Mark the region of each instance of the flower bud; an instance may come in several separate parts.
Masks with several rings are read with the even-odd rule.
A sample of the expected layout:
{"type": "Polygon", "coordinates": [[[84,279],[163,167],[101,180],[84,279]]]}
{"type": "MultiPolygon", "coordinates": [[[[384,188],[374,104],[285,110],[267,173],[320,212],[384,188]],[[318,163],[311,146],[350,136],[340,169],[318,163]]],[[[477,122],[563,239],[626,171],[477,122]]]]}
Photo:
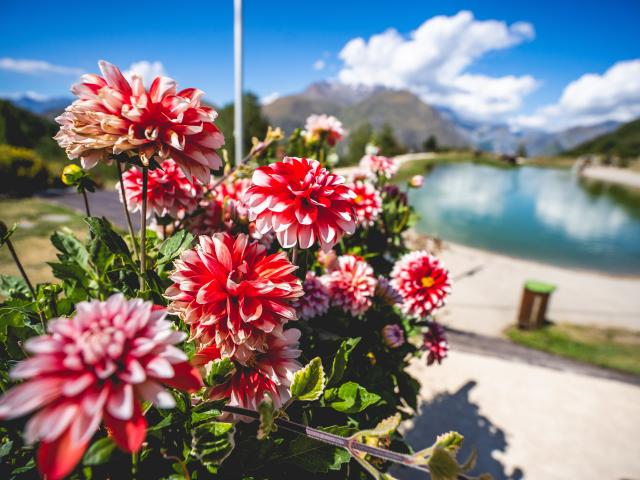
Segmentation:
{"type": "Polygon", "coordinates": [[[421,175],[414,175],[409,181],[408,183],[409,187],[414,188],[419,188],[423,186],[424,181],[424,177],[421,175]]]}
{"type": "Polygon", "coordinates": [[[404,332],[401,327],[397,324],[390,324],[383,327],[382,332],[382,337],[385,344],[388,348],[398,348],[405,343],[405,339],[404,332]]]}
{"type": "Polygon", "coordinates": [[[63,183],[68,186],[72,186],[76,185],[83,176],[84,172],[81,167],[75,164],[70,164],[64,167],[61,177],[63,183]]]}

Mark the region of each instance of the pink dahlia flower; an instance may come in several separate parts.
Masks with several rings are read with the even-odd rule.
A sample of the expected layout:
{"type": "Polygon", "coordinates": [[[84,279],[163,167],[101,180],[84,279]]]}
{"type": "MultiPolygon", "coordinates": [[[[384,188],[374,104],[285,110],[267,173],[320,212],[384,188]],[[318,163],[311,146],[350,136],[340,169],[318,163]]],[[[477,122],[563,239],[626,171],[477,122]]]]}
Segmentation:
{"type": "Polygon", "coordinates": [[[324,114],[319,115],[313,114],[308,117],[306,121],[305,127],[309,140],[314,141],[321,139],[325,139],[328,145],[332,147],[339,141],[343,139],[345,133],[341,122],[336,117],[324,114]]]}
{"type": "Polygon", "coordinates": [[[370,172],[375,175],[379,175],[389,179],[398,171],[398,166],[394,158],[377,155],[366,155],[360,160],[359,165],[360,169],[366,172],[370,172]]]}
{"type": "Polygon", "coordinates": [[[383,327],[382,331],[382,335],[383,341],[387,347],[393,349],[398,348],[405,343],[405,337],[404,332],[401,326],[397,324],[390,324],[383,327]]]}
{"type": "Polygon", "coordinates": [[[430,322],[428,331],[423,336],[423,349],[427,351],[427,365],[431,365],[435,362],[439,363],[447,356],[449,348],[444,329],[441,325],[435,322],[430,322]]]}
{"type": "Polygon", "coordinates": [[[233,218],[241,218],[248,217],[248,208],[245,202],[245,194],[251,185],[251,180],[248,178],[239,178],[229,182],[223,182],[214,189],[213,194],[215,198],[221,205],[225,206],[225,210],[228,211],[233,218]]]}
{"type": "MultiPolygon", "coordinates": [[[[300,333],[299,329],[289,329],[285,330],[277,329],[267,337],[264,351],[254,351],[247,357],[243,359],[232,357],[236,369],[227,378],[225,383],[214,387],[208,392],[212,400],[229,399],[229,405],[256,410],[263,398],[265,393],[270,393],[276,408],[280,408],[290,397],[289,388],[294,372],[301,368],[301,364],[296,360],[300,355],[298,344],[300,333]]],[[[216,345],[210,345],[198,351],[193,359],[194,363],[205,367],[211,361],[226,357],[216,345]]]]}
{"type": "Polygon", "coordinates": [[[372,226],[380,215],[382,207],[382,200],[380,195],[370,182],[358,180],[350,186],[356,195],[353,201],[357,218],[360,225],[367,226],[372,226]]]}
{"type": "Polygon", "coordinates": [[[92,74],[83,75],[80,83],[73,85],[71,91],[78,97],[56,121],[62,126],[55,138],[71,159],[80,157],[84,168],[90,168],[100,161],[109,161],[112,156],[124,152],[139,156],[145,166],[154,157],[162,161],[170,157],[181,167],[189,178],[195,177],[205,184],[209,181],[211,169],[220,169],[221,160],[215,151],[224,144],[224,137],[214,123],[217,113],[211,108],[201,104],[202,91],[192,88],[177,91],[176,81],[166,77],[155,77],[148,92],[144,86],[142,77],[134,74],[130,83],[117,67],[105,61],[100,61],[99,66],[104,77],[92,74]]]}
{"type": "Polygon", "coordinates": [[[397,261],[391,273],[391,285],[401,294],[403,301],[401,308],[405,314],[415,317],[426,317],[444,305],[446,296],[450,293],[450,284],[448,272],[439,260],[424,251],[415,251],[406,254],[397,261]]]}
{"type": "Polygon", "coordinates": [[[351,234],[355,231],[356,219],[352,202],[355,195],[346,185],[343,177],[330,173],[320,165],[319,161],[286,156],[283,161],[256,169],[252,178],[252,185],[245,194],[249,210],[249,220],[255,220],[257,229],[261,234],[274,231],[280,243],[285,249],[298,245],[304,249],[310,248],[317,240],[324,250],[328,250],[346,234],[351,234]]]}
{"type": "Polygon", "coordinates": [[[303,294],[300,282],[293,273],[298,268],[289,262],[284,251],[267,256],[265,247],[257,242],[252,242],[246,234],[239,234],[235,238],[227,232],[199,237],[199,243],[195,248],[185,251],[175,263],[175,270],[169,277],[174,283],[166,290],[166,296],[171,301],[170,310],[179,314],[191,328],[191,337],[203,345],[215,343],[224,355],[249,356],[251,350],[264,350],[267,334],[288,321],[297,319],[295,310],[290,302],[303,294]]]}
{"type": "Polygon", "coordinates": [[[343,255],[338,258],[338,268],[332,271],[323,277],[329,289],[332,304],[355,316],[361,315],[370,308],[375,291],[377,282],[372,267],[365,261],[359,257],[352,255],[343,255]]]}
{"type": "Polygon", "coordinates": [[[165,320],[166,310],[139,299],[127,300],[119,293],[104,301],[78,302],[75,317],[50,320],[47,334],[29,339],[24,346],[33,356],[20,362],[10,373],[13,378],[26,380],[0,397],[0,419],[12,419],[39,410],[26,424],[25,437],[28,443],[41,441],[37,457],[39,470],[46,479],[61,479],[71,472],[83,455],[92,437],[103,421],[114,442],[123,450],[133,452],[139,449],[146,435],[146,421],[139,402],[148,401],[161,408],[172,408],[175,403],[172,394],[164,389],[163,384],[180,390],[195,391],[202,386],[201,374],[187,362],[187,356],[174,345],[182,341],[186,335],[172,329],[172,324],[165,320]]]}
{"type": "MultiPolygon", "coordinates": [[[[158,169],[153,170],[148,173],[147,209],[149,217],[154,213],[160,217],[168,215],[176,219],[183,218],[185,214],[192,213],[198,206],[199,199],[203,192],[203,188],[198,182],[191,182],[173,160],[169,159],[163,162],[158,169]]],[[[142,173],[136,166],[123,173],[123,180],[128,208],[134,212],[139,210],[142,205],[142,173]]],[[[122,197],[120,185],[116,187],[122,197]]]]}
{"type": "Polygon", "coordinates": [[[307,320],[325,314],[329,308],[329,291],[322,279],[314,274],[310,270],[306,275],[303,285],[304,295],[300,297],[294,302],[294,306],[297,310],[300,319],[307,320]]]}

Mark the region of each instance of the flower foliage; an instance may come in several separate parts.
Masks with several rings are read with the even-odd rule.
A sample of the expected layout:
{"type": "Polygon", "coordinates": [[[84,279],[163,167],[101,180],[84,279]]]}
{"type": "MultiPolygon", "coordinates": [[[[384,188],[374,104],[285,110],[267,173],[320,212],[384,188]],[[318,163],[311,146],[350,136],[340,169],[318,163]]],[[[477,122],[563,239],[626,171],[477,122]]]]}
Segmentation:
{"type": "MultiPolygon", "coordinates": [[[[448,271],[429,252],[409,252],[402,235],[416,219],[405,192],[389,180],[397,170],[396,162],[370,149],[360,163],[367,173],[348,182],[330,167],[337,160],[335,145],[346,134],[336,117],[313,115],[286,140],[280,129],[269,129],[264,139],[255,139],[247,161],[236,168],[223,168],[216,151],[225,141],[215,125],[216,111],[201,104],[202,91],[192,89],[178,90],[173,80],[158,76],[147,90],[137,75],[129,81],[111,64],[100,62],[102,76],[86,74],[72,90],[77,98],[57,121],[62,125],[56,138],[70,156],[89,168],[99,162],[127,164],[121,186],[129,210],[138,211],[145,202],[154,229],[143,230],[145,242],[120,234],[105,218],[85,217],[90,232],[81,240],[64,228],[50,237],[59,257],[50,265],[57,282],[33,285],[25,279],[0,275],[0,367],[11,376],[0,376],[0,470],[2,477],[33,476],[34,463],[45,478],[193,478],[362,478],[367,474],[386,479],[387,462],[353,448],[360,441],[373,448],[409,450],[395,431],[400,421],[418,411],[419,384],[406,370],[413,358],[424,357],[429,365],[441,363],[448,351],[444,328],[435,319],[450,290],[448,271]],[[316,438],[333,439],[328,445],[299,434],[316,424],[316,438]],[[280,428],[285,421],[299,423],[298,435],[280,428]],[[228,173],[212,179],[212,169],[228,173]],[[258,417],[259,428],[247,423],[258,417]],[[38,454],[30,444],[39,442],[38,454]]],[[[463,472],[442,438],[431,449],[403,457],[406,463],[463,472]]],[[[66,169],[66,181],[80,191],[94,187],[89,174],[75,166],[66,169]]],[[[0,223],[0,247],[9,241],[15,229],[0,223]]]]}

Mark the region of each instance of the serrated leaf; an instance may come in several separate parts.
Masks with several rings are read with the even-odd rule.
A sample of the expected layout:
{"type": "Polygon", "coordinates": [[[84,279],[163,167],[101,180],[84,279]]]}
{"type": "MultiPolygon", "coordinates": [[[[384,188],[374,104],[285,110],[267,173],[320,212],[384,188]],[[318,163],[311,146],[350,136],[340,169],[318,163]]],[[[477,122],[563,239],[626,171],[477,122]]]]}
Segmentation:
{"type": "Polygon", "coordinates": [[[325,375],[320,357],[316,357],[301,369],[295,372],[293,378],[290,388],[291,398],[302,401],[316,401],[322,394],[324,389],[325,375]]]}
{"type": "Polygon", "coordinates": [[[15,298],[17,297],[23,299],[31,298],[31,294],[25,281],[21,278],[9,275],[0,274],[0,295],[6,298],[15,298]]]}
{"type": "Polygon", "coordinates": [[[333,360],[330,374],[326,385],[336,385],[343,377],[346,370],[351,352],[353,351],[360,341],[362,337],[356,337],[343,340],[333,360]]]}
{"type": "Polygon", "coordinates": [[[94,237],[95,241],[103,241],[112,253],[121,255],[127,258],[131,258],[128,246],[122,237],[117,233],[115,231],[109,221],[102,217],[87,217],[83,219],[88,225],[94,237]]]}
{"type": "Polygon", "coordinates": [[[222,384],[226,381],[226,377],[232,373],[236,369],[234,364],[227,356],[225,358],[209,362],[206,367],[207,373],[205,381],[208,386],[214,386],[222,384]]]}
{"type": "Polygon", "coordinates": [[[436,439],[435,446],[443,448],[454,453],[460,448],[463,442],[464,438],[462,435],[457,432],[453,431],[449,431],[440,435],[436,439]]]}
{"type": "Polygon", "coordinates": [[[186,230],[182,230],[174,235],[165,239],[159,247],[159,259],[158,263],[166,263],[179,256],[182,252],[190,247],[195,237],[186,230]]]}
{"type": "Polygon", "coordinates": [[[66,229],[62,229],[53,233],[50,238],[53,245],[61,252],[58,257],[62,263],[73,263],[79,266],[84,270],[89,270],[89,253],[83,243],[74,236],[70,230],[66,229]]]}
{"type": "MultiPolygon", "coordinates": [[[[350,454],[344,449],[325,444],[305,436],[299,436],[290,442],[289,447],[289,454],[287,460],[309,472],[314,473],[325,473],[340,470],[342,466],[350,461],[350,454]]],[[[352,433],[353,429],[345,426],[322,427],[321,430],[342,436],[348,436],[352,433]]]]}
{"type": "Polygon", "coordinates": [[[108,437],[104,437],[93,443],[86,452],[83,458],[83,465],[90,466],[105,464],[110,458],[116,446],[108,437]]]}
{"type": "Polygon", "coordinates": [[[266,392],[263,399],[258,406],[259,418],[259,426],[257,434],[258,440],[264,440],[269,436],[271,432],[274,432],[278,429],[274,422],[275,416],[275,406],[272,397],[266,392]]]}
{"type": "Polygon", "coordinates": [[[343,384],[338,388],[328,389],[325,393],[325,401],[329,401],[329,406],[335,410],[344,413],[358,413],[379,402],[381,398],[379,395],[368,391],[365,388],[354,382],[348,382],[343,384]]]}
{"type": "Polygon", "coordinates": [[[235,445],[234,438],[235,429],[233,424],[228,422],[211,421],[201,423],[192,429],[191,455],[198,460],[209,470],[217,470],[216,467],[222,463],[232,451],[235,445]]]}
{"type": "Polygon", "coordinates": [[[371,437],[387,437],[391,435],[395,432],[399,425],[401,420],[401,415],[398,413],[379,422],[374,428],[361,431],[356,434],[356,436],[371,437]]]}
{"type": "Polygon", "coordinates": [[[453,454],[445,448],[436,445],[428,459],[427,463],[431,476],[432,480],[456,480],[460,472],[460,468],[453,454]]]}

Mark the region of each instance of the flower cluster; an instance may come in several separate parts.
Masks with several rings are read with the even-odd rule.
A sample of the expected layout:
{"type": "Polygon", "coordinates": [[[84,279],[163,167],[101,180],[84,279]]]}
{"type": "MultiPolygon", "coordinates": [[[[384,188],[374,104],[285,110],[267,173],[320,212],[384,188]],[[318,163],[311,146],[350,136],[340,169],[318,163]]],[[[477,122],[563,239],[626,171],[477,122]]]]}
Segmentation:
{"type": "Polygon", "coordinates": [[[185,251],[175,263],[175,271],[169,276],[173,283],[166,291],[171,311],[180,315],[191,330],[191,338],[196,341],[200,361],[230,358],[237,364],[236,372],[228,385],[235,393],[230,397],[236,405],[247,406],[255,404],[255,395],[264,385],[271,385],[274,400],[279,406],[287,399],[283,390],[275,387],[285,384],[290,371],[286,366],[294,364],[299,352],[295,348],[298,335],[282,328],[286,322],[297,319],[295,308],[290,303],[303,294],[302,286],[293,273],[297,267],[290,263],[283,252],[267,255],[265,247],[244,234],[238,234],[235,238],[227,232],[200,237],[196,248],[185,251]],[[282,360],[286,367],[263,370],[255,367],[262,363],[273,365],[282,360]]]}
{"type": "Polygon", "coordinates": [[[324,250],[328,250],[346,234],[352,234],[356,227],[356,219],[353,207],[354,192],[345,183],[345,179],[341,176],[330,173],[317,161],[304,158],[286,157],[283,161],[255,169],[252,179],[252,184],[245,196],[249,209],[249,220],[256,222],[256,229],[261,235],[273,231],[282,247],[289,248],[298,245],[305,250],[318,242],[324,250]]]}
{"type": "Polygon", "coordinates": [[[324,279],[309,271],[306,275],[303,285],[304,295],[300,297],[293,303],[298,313],[299,318],[303,320],[307,320],[324,314],[328,311],[330,303],[330,297],[329,290],[325,284],[324,279]]]}
{"type": "Polygon", "coordinates": [[[365,260],[353,255],[343,255],[338,258],[338,263],[337,268],[328,273],[325,278],[325,282],[329,289],[332,304],[348,312],[354,316],[359,316],[368,310],[371,306],[377,283],[372,267],[365,260]]]}
{"type": "Polygon", "coordinates": [[[105,301],[79,302],[74,318],[61,318],[49,321],[47,334],[27,340],[25,347],[33,356],[20,362],[11,372],[11,377],[26,380],[0,398],[0,419],[14,418],[39,410],[27,423],[25,437],[28,443],[39,441],[38,466],[45,479],[59,479],[65,477],[80,460],[101,423],[105,424],[113,441],[123,450],[133,452],[139,450],[146,435],[146,421],[141,409],[140,401],[148,401],[161,408],[175,407],[174,398],[162,385],[186,391],[196,391],[203,385],[199,373],[188,363],[186,354],[174,346],[184,340],[185,334],[172,329],[171,323],[165,320],[166,310],[138,299],[128,301],[119,293],[105,301]]]}
{"type": "Polygon", "coordinates": [[[368,155],[363,156],[359,163],[359,166],[362,171],[367,174],[371,174],[374,176],[378,175],[388,179],[392,177],[397,172],[398,168],[396,161],[392,158],[379,155],[368,155]]]}
{"type": "Polygon", "coordinates": [[[339,141],[343,139],[344,135],[344,130],[341,122],[334,116],[324,114],[320,115],[313,114],[306,119],[305,129],[308,141],[313,142],[324,139],[331,148],[339,141]]]}
{"type": "Polygon", "coordinates": [[[130,83],[115,65],[101,60],[99,64],[103,76],[92,74],[83,75],[80,83],[74,85],[71,90],[78,98],[55,120],[62,126],[55,138],[71,159],[80,158],[85,168],[91,168],[100,161],[110,161],[112,156],[125,152],[130,155],[139,156],[144,165],[148,165],[152,158],[162,161],[171,158],[182,168],[188,177],[195,177],[205,184],[209,181],[211,169],[216,170],[221,167],[221,160],[215,151],[224,144],[224,137],[214,123],[217,113],[211,108],[201,104],[202,91],[189,87],[178,92],[176,81],[166,77],[156,77],[147,92],[141,76],[133,75],[130,83]]]}
{"type": "Polygon", "coordinates": [[[435,361],[439,364],[447,355],[449,348],[448,342],[446,338],[444,328],[439,324],[435,322],[430,322],[428,330],[423,336],[423,349],[427,351],[427,364],[432,365],[435,361]]]}
{"type": "Polygon", "coordinates": [[[356,196],[353,200],[358,223],[363,226],[372,226],[375,222],[380,214],[382,207],[382,199],[380,195],[373,185],[367,181],[361,180],[356,180],[351,186],[356,196]]]}
{"type": "MultiPolygon", "coordinates": [[[[191,213],[198,207],[198,203],[203,193],[203,187],[197,182],[190,181],[174,160],[168,159],[161,163],[158,169],[153,170],[148,173],[147,200],[147,212],[149,216],[155,213],[159,217],[170,216],[175,219],[180,219],[191,213]]],[[[137,167],[133,167],[123,173],[123,183],[128,208],[134,212],[139,210],[142,205],[142,190],[143,174],[137,167]]],[[[121,193],[122,190],[118,184],[117,189],[121,193]]]]}

